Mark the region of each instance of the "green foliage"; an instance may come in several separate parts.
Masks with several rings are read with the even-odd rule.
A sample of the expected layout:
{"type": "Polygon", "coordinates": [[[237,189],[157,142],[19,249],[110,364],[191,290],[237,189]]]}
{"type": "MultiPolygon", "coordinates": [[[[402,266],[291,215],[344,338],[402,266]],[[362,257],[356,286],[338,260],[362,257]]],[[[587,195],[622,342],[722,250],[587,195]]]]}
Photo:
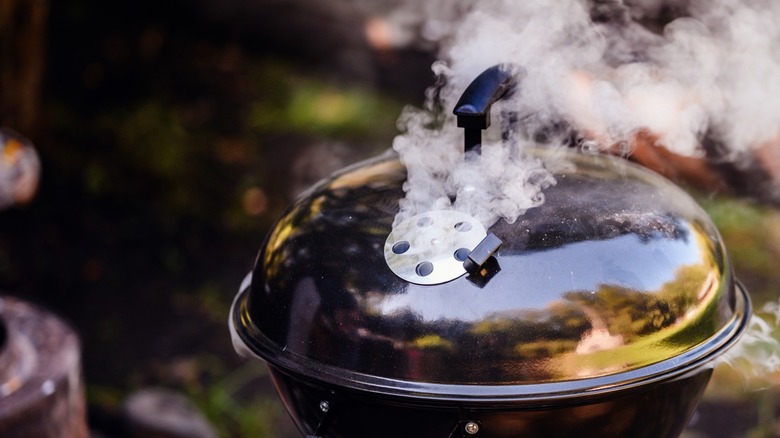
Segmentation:
{"type": "Polygon", "coordinates": [[[193,385],[188,390],[189,396],[217,429],[221,437],[239,437],[272,438],[277,436],[275,428],[279,415],[286,415],[277,399],[266,393],[259,391],[251,391],[252,385],[262,379],[266,378],[266,368],[260,363],[256,361],[246,363],[240,367],[228,372],[223,369],[217,371],[222,377],[206,386],[193,385]],[[248,394],[240,394],[243,389],[245,393],[247,388],[251,388],[248,394]]]}
{"type": "Polygon", "coordinates": [[[748,201],[730,198],[716,198],[714,199],[700,199],[699,202],[711,217],[718,228],[725,243],[737,277],[747,286],[756,306],[768,300],[775,300],[777,296],[777,261],[780,256],[780,211],[769,207],[757,205],[748,201]]]}
{"type": "Polygon", "coordinates": [[[258,82],[262,84],[263,93],[258,101],[254,102],[248,114],[248,125],[262,132],[301,132],[325,137],[375,139],[392,137],[395,131],[395,122],[401,110],[401,105],[385,96],[364,88],[335,86],[314,78],[296,74],[277,65],[257,71],[258,82]]]}

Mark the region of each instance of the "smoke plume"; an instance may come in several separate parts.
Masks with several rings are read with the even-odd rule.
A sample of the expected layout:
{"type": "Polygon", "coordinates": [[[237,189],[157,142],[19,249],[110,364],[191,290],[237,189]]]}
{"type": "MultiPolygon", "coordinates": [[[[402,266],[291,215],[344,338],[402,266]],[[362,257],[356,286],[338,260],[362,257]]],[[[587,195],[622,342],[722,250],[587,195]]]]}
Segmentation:
{"type": "Polygon", "coordinates": [[[745,333],[735,346],[718,358],[718,362],[727,364],[741,373],[752,386],[770,385],[773,375],[780,371],[780,341],[778,341],[778,333],[780,329],[780,301],[770,301],[752,315],[745,333]]]}
{"type": "Polygon", "coordinates": [[[717,145],[719,158],[733,160],[779,136],[780,87],[780,2],[769,0],[700,0],[682,1],[636,0],[631,1],[541,0],[516,1],[432,0],[408,4],[392,13],[393,20],[403,24],[406,33],[416,32],[419,41],[438,44],[440,56],[433,68],[441,82],[430,91],[425,109],[407,109],[398,122],[403,133],[393,143],[410,173],[399,219],[430,209],[457,209],[478,217],[487,227],[501,217],[511,222],[527,209],[543,202],[542,188],[554,183],[549,166],[527,151],[541,142],[548,148],[571,144],[629,154],[639,132],[651,132],[660,145],[679,155],[704,156],[704,144],[717,145]],[[493,125],[483,136],[482,156],[463,158],[462,135],[450,111],[470,81],[487,68],[502,63],[521,65],[526,72],[511,98],[493,107],[493,125]],[[516,114],[517,123],[512,127],[501,121],[501,114],[516,114]]]}

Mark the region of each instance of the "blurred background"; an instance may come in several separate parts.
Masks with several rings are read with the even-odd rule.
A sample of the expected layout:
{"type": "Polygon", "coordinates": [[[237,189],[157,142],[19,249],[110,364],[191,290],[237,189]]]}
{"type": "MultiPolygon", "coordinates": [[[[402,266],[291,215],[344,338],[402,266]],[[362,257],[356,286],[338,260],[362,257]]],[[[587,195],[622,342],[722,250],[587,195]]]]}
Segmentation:
{"type": "MultiPolygon", "coordinates": [[[[41,160],[41,181],[34,199],[0,212],[0,291],[39,304],[68,320],[80,335],[90,430],[96,436],[131,437],[127,404],[132,395],[153,388],[165,388],[191,402],[193,424],[205,418],[201,436],[248,437],[298,436],[272,389],[263,363],[244,361],[233,352],[227,327],[228,308],[270,225],[297,193],[338,168],[388,149],[396,132],[395,121],[405,105],[422,106],[426,88],[435,82],[429,66],[435,59],[435,47],[424,44],[401,44],[391,37],[382,18],[393,2],[274,0],[136,0],[96,1],[0,0],[0,123],[32,140],[41,160]]],[[[780,254],[780,211],[770,205],[691,190],[724,234],[738,276],[747,287],[759,312],[770,325],[762,348],[772,348],[778,287],[777,259],[780,254]]],[[[780,436],[773,374],[750,378],[751,363],[719,366],[686,437],[780,436]]]]}

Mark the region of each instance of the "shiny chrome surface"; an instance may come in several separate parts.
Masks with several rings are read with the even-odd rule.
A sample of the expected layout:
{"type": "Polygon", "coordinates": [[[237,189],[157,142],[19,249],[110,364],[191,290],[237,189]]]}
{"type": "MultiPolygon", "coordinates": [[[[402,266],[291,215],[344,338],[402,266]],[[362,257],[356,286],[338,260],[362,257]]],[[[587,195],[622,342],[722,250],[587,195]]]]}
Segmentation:
{"type": "Polygon", "coordinates": [[[390,233],[384,247],[384,254],[388,267],[402,279],[417,284],[431,285],[445,283],[466,274],[463,264],[469,254],[486,236],[485,227],[475,218],[461,212],[451,211],[432,211],[414,216],[396,225],[390,233]]]}
{"type": "Polygon", "coordinates": [[[738,339],[750,314],[746,292],[734,282],[724,246],[708,217],[686,193],[661,177],[622,160],[571,153],[569,158],[577,168],[556,175],[557,184],[545,190],[546,202],[509,224],[501,220],[489,230],[504,242],[485,277],[469,275],[438,285],[418,285],[403,280],[392,272],[385,261],[383,249],[402,193],[406,170],[394,155],[356,165],[313,188],[296,202],[276,224],[260,252],[251,285],[237,297],[232,314],[234,340],[273,365],[313,379],[345,387],[401,396],[447,399],[530,399],[566,397],[633,387],[679,375],[706,363],[738,339]]]}

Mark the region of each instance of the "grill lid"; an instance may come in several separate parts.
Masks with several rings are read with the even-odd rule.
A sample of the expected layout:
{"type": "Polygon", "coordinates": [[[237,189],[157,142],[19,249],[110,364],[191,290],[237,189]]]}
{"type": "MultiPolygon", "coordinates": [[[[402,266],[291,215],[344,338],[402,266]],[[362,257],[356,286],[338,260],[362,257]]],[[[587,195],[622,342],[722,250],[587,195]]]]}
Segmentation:
{"type": "MultiPolygon", "coordinates": [[[[545,190],[546,203],[529,210],[512,224],[502,221],[468,238],[456,234],[446,252],[476,244],[489,231],[503,243],[475,275],[463,272],[446,281],[423,284],[395,274],[387,249],[410,234],[417,221],[403,229],[391,228],[407,173],[394,153],[362,163],[332,176],[301,196],[275,224],[260,251],[251,281],[235,298],[231,326],[236,347],[289,372],[354,389],[419,398],[456,399],[529,399],[566,397],[585,391],[596,394],[676,376],[711,360],[738,339],[750,314],[747,294],[733,278],[727,254],[718,233],[708,216],[684,191],[658,175],[620,159],[571,152],[566,158],[575,165],[555,174],[557,184],[545,190]]],[[[433,211],[429,227],[443,220],[446,230],[470,219],[433,211]]],[[[418,266],[417,259],[404,265],[418,266]]]]}

